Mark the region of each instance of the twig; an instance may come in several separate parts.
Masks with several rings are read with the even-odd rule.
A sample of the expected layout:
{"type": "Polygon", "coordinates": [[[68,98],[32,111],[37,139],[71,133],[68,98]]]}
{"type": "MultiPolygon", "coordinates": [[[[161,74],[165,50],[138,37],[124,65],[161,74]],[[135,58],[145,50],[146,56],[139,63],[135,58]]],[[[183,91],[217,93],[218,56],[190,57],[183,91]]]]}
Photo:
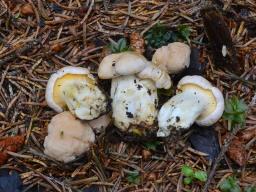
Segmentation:
{"type": "Polygon", "coordinates": [[[0,66],[14,59],[20,55],[21,55],[30,50],[35,46],[39,44],[37,40],[33,40],[33,41],[26,43],[26,45],[18,50],[19,51],[16,51],[10,55],[5,57],[0,60],[0,66]]]}
{"type": "Polygon", "coordinates": [[[238,128],[240,127],[235,127],[232,131],[230,135],[227,139],[225,139],[224,143],[221,148],[221,150],[216,159],[209,174],[207,175],[209,175],[207,180],[203,188],[202,192],[207,192],[209,185],[210,185],[213,178],[215,174],[217,167],[219,163],[222,159],[232,141],[240,129],[238,128]]]}

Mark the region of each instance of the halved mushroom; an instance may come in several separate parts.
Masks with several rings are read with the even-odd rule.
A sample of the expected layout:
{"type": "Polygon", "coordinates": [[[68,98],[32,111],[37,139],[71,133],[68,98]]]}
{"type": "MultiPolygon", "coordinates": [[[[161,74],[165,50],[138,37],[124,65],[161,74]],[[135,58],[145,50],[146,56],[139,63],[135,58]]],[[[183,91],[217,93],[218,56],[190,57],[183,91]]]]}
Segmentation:
{"type": "Polygon", "coordinates": [[[143,130],[152,128],[154,125],[158,110],[157,109],[158,102],[157,93],[157,87],[162,88],[169,88],[171,85],[170,77],[166,72],[154,66],[141,55],[134,52],[124,52],[121,53],[109,55],[104,58],[100,64],[98,74],[100,79],[109,79],[113,78],[111,88],[112,108],[113,112],[112,116],[116,127],[123,131],[131,131],[135,128],[144,128],[143,130]]]}
{"type": "Polygon", "coordinates": [[[102,114],[106,112],[107,102],[107,98],[99,88],[95,79],[86,68],[76,67],[68,66],[70,67],[65,67],[52,74],[48,82],[46,90],[46,100],[49,106],[53,109],[58,112],[62,112],[66,107],[76,116],[81,119],[86,120],[90,120],[94,119],[98,117],[102,114]]]}
{"type": "Polygon", "coordinates": [[[53,117],[51,121],[48,126],[48,134],[45,138],[44,143],[44,149],[45,147],[44,153],[49,156],[55,159],[66,163],[71,161],[82,154],[89,151],[91,146],[95,141],[95,135],[91,127],[87,123],[75,118],[70,112],[66,111],[53,117]]]}
{"type": "Polygon", "coordinates": [[[221,117],[224,110],[224,100],[223,96],[221,92],[218,88],[212,86],[211,83],[204,78],[200,76],[186,76],[181,79],[177,86],[177,95],[176,95],[170,99],[162,106],[158,115],[158,119],[159,129],[157,133],[157,137],[165,137],[169,135],[172,128],[180,129],[184,129],[188,128],[195,122],[199,125],[204,126],[208,126],[214,124],[221,117]]]}
{"type": "Polygon", "coordinates": [[[191,51],[189,46],[186,44],[179,42],[173,42],[175,43],[171,43],[166,46],[162,46],[161,48],[157,49],[154,55],[153,56],[152,61],[153,65],[154,65],[166,71],[170,74],[176,74],[180,72],[189,66],[190,62],[190,55],[191,51]]]}

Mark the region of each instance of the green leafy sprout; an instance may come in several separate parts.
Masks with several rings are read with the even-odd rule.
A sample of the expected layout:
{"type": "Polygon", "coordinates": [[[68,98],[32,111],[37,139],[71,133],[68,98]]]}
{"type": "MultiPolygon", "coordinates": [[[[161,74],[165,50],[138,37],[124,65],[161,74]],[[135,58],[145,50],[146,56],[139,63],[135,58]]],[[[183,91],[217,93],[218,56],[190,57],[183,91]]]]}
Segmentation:
{"type": "Polygon", "coordinates": [[[246,112],[248,108],[244,101],[234,96],[229,99],[225,101],[225,109],[223,114],[223,118],[227,120],[228,120],[228,130],[231,130],[235,125],[239,125],[243,126],[245,124],[246,116],[246,112]]]}
{"type": "Polygon", "coordinates": [[[237,178],[233,176],[231,176],[227,177],[224,181],[221,182],[219,187],[222,192],[241,192],[241,189],[238,183],[237,178]]]}
{"type": "Polygon", "coordinates": [[[169,43],[177,40],[176,34],[168,30],[166,26],[165,26],[160,23],[158,23],[154,25],[149,31],[145,33],[145,37],[144,35],[147,44],[154,48],[158,48],[168,44],[169,43]]]}
{"type": "Polygon", "coordinates": [[[157,89],[157,94],[159,95],[170,96],[168,97],[172,96],[175,92],[173,88],[173,87],[168,88],[170,89],[157,89]]]}
{"type": "Polygon", "coordinates": [[[145,148],[147,148],[149,150],[156,151],[156,149],[161,143],[158,141],[148,141],[143,144],[145,148]]]}
{"type": "Polygon", "coordinates": [[[244,191],[245,192],[256,192],[256,186],[248,186],[250,187],[246,187],[244,191]]]}
{"type": "Polygon", "coordinates": [[[239,185],[239,183],[236,177],[234,176],[230,176],[228,177],[220,183],[219,188],[221,191],[222,192],[243,192],[241,191],[246,192],[256,192],[256,186],[248,186],[244,188],[244,190],[241,189],[239,185]]]}
{"type": "Polygon", "coordinates": [[[178,28],[178,34],[180,38],[187,41],[188,43],[190,41],[189,36],[190,38],[191,28],[190,30],[189,26],[185,25],[180,25],[176,28],[178,28]]]}
{"type": "Polygon", "coordinates": [[[174,32],[169,30],[167,27],[160,23],[156,23],[148,32],[145,33],[145,36],[144,36],[147,43],[149,45],[154,48],[158,48],[168,44],[169,43],[176,41],[179,39],[189,42],[190,41],[189,36],[190,38],[191,31],[190,27],[186,25],[180,25],[177,27],[177,31],[174,32]]]}
{"type": "Polygon", "coordinates": [[[183,181],[185,185],[189,185],[195,180],[201,181],[202,182],[206,182],[207,178],[207,173],[204,171],[199,170],[195,170],[191,167],[187,165],[183,165],[181,169],[182,174],[185,176],[185,177],[183,181]]]}
{"type": "Polygon", "coordinates": [[[130,50],[130,48],[127,43],[127,40],[124,38],[119,39],[117,42],[111,42],[109,46],[110,49],[112,53],[118,53],[128,51],[130,50]]]}
{"type": "Polygon", "coordinates": [[[134,171],[134,172],[129,173],[127,179],[129,183],[135,184],[139,184],[140,182],[140,175],[138,171],[134,171]]]}

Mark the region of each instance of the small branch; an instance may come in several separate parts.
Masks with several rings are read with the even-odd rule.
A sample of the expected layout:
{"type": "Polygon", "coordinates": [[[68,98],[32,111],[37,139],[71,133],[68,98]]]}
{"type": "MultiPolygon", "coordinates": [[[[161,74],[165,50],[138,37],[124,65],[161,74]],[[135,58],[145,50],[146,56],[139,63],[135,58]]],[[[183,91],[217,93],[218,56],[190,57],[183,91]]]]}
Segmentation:
{"type": "Polygon", "coordinates": [[[221,150],[216,159],[209,174],[207,175],[209,175],[207,180],[203,188],[202,192],[207,192],[210,184],[211,184],[211,182],[214,177],[217,167],[219,163],[222,159],[224,156],[224,155],[228,149],[229,146],[236,135],[240,129],[239,127],[234,127],[232,131],[230,136],[226,139],[225,139],[224,143],[221,148],[221,150]]]}
{"type": "Polygon", "coordinates": [[[7,63],[12,60],[16,58],[30,50],[35,46],[39,44],[40,43],[36,40],[33,40],[25,44],[25,46],[16,50],[12,53],[9,55],[7,55],[7,56],[0,59],[0,66],[6,63],[7,63]]]}

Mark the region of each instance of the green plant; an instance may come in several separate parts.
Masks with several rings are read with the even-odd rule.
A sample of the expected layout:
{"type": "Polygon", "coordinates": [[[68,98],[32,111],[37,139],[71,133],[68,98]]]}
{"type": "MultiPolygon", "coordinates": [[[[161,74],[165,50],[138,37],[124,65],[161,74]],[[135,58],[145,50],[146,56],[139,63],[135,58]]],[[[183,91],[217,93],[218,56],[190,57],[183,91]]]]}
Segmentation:
{"type": "Polygon", "coordinates": [[[191,31],[190,27],[185,25],[180,25],[177,27],[178,35],[180,38],[189,42],[190,40],[189,38],[191,31]]]}
{"type": "Polygon", "coordinates": [[[130,50],[130,48],[127,44],[127,40],[124,38],[122,38],[117,41],[119,42],[111,42],[109,46],[110,49],[112,53],[118,53],[130,50]]]}
{"type": "Polygon", "coordinates": [[[134,171],[134,172],[129,173],[127,179],[129,183],[138,184],[140,183],[140,176],[138,171],[134,171]]]}
{"type": "Polygon", "coordinates": [[[195,180],[202,181],[200,182],[205,182],[207,179],[207,173],[205,171],[197,170],[193,170],[193,168],[187,165],[183,165],[181,169],[181,171],[185,177],[183,181],[185,185],[189,185],[190,184],[195,180]]]}
{"type": "Polygon", "coordinates": [[[238,184],[237,178],[233,176],[230,176],[228,177],[223,181],[220,183],[219,189],[223,192],[241,192],[241,189],[239,185],[238,184]]]}
{"type": "Polygon", "coordinates": [[[143,144],[145,148],[149,149],[147,150],[151,150],[155,151],[157,147],[161,144],[159,141],[148,141],[143,144]]]}
{"type": "Polygon", "coordinates": [[[154,25],[149,31],[145,33],[145,37],[144,35],[147,44],[154,48],[158,48],[176,40],[177,40],[176,34],[170,31],[163,25],[159,23],[158,23],[154,25]]]}
{"type": "Polygon", "coordinates": [[[248,108],[244,101],[240,99],[236,98],[238,97],[233,96],[233,97],[225,101],[225,109],[223,114],[223,118],[227,120],[228,120],[228,129],[231,130],[235,125],[239,125],[243,126],[245,122],[246,116],[246,112],[248,108]]]}
{"type": "Polygon", "coordinates": [[[170,89],[157,89],[157,94],[160,95],[169,96],[169,97],[173,95],[175,93],[173,87],[168,88],[170,89]]]}
{"type": "Polygon", "coordinates": [[[246,187],[244,191],[245,192],[256,192],[256,186],[248,186],[250,187],[246,187]]]}

